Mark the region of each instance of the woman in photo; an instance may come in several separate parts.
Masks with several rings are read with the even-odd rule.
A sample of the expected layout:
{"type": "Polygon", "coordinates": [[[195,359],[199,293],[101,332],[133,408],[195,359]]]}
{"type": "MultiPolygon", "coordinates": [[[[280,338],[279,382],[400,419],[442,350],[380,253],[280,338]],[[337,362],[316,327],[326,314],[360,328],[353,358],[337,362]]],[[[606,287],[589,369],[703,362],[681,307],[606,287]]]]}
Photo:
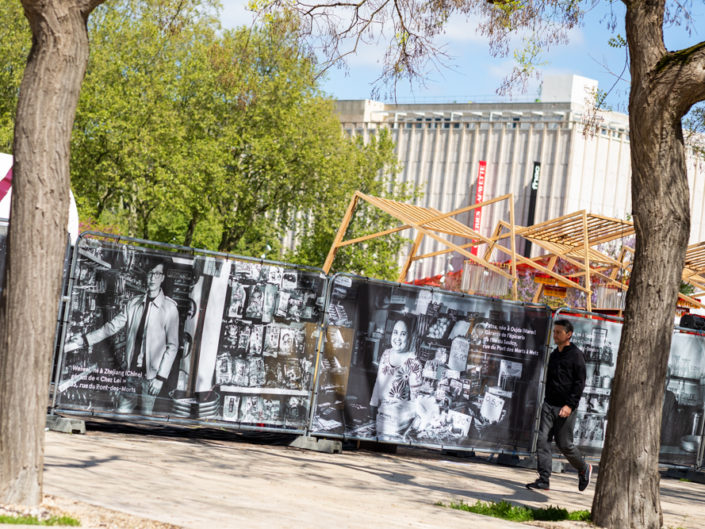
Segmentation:
{"type": "Polygon", "coordinates": [[[374,414],[376,410],[376,422],[377,436],[381,438],[391,438],[398,437],[404,432],[416,415],[415,400],[422,382],[422,366],[410,344],[413,326],[410,320],[405,318],[400,318],[394,323],[390,340],[390,347],[384,351],[380,359],[377,376],[370,402],[374,414]]]}

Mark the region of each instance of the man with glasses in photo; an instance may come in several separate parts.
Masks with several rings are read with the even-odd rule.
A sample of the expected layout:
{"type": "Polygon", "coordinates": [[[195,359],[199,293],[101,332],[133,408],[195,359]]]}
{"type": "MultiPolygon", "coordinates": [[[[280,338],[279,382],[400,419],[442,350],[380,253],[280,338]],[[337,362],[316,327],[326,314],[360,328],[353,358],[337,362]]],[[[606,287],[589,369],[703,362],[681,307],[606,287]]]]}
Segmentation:
{"type": "Polygon", "coordinates": [[[166,262],[160,259],[147,267],[147,293],[131,298],[117,316],[94,331],[76,336],[67,342],[64,351],[71,352],[84,347],[90,347],[116,334],[122,329],[126,329],[125,364],[128,391],[120,393],[118,411],[122,413],[133,413],[137,408],[142,415],[148,415],[152,413],[156,400],[169,376],[171,368],[177,354],[179,321],[177,306],[174,300],[164,294],[162,286],[166,273],[166,262]]]}

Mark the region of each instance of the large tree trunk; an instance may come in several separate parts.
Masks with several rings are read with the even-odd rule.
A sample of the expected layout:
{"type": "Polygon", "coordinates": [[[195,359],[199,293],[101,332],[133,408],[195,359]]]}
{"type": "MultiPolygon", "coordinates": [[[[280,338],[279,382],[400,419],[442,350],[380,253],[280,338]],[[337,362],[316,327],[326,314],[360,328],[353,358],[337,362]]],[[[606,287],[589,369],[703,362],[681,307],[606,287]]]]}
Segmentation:
{"type": "Polygon", "coordinates": [[[663,395],[678,291],[690,227],[689,196],[685,165],[684,148],[679,121],[645,112],[630,114],[630,127],[633,188],[632,197],[637,240],[634,266],[627,295],[627,304],[608,416],[608,425],[593,508],[593,519],[597,525],[613,528],[660,528],[662,521],[660,505],[658,463],[663,395]]]}
{"type": "Polygon", "coordinates": [[[41,501],[44,436],[52,350],[60,291],[62,261],[65,248],[69,201],[69,150],[73,121],[88,57],[87,16],[102,0],[21,0],[33,34],[32,46],[21,87],[15,124],[13,190],[4,296],[0,308],[0,463],[0,503],[36,504],[41,501]]]}
{"type": "MultiPolygon", "coordinates": [[[[627,296],[627,305],[608,416],[608,425],[593,505],[593,520],[597,525],[615,529],[659,529],[662,524],[659,489],[658,459],[660,443],[661,415],[667,366],[673,328],[675,309],[690,229],[689,193],[681,118],[702,94],[703,71],[687,60],[673,60],[675,55],[667,52],[663,43],[663,2],[632,2],[628,4],[626,23],[632,82],[629,105],[632,178],[632,204],[637,240],[634,266],[627,296]]],[[[693,55],[694,64],[703,60],[693,55]]]]}

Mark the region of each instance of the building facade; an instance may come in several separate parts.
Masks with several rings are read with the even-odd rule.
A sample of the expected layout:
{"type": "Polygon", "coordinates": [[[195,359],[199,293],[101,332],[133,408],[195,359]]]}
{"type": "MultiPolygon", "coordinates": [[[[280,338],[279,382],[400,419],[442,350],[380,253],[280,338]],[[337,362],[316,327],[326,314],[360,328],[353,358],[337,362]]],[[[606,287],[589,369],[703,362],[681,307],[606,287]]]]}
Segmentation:
{"type": "MultiPolygon", "coordinates": [[[[421,104],[390,104],[367,100],[342,100],[337,102],[337,111],[344,130],[351,135],[360,135],[366,140],[378,133],[380,129],[388,129],[396,143],[397,156],[403,167],[399,180],[419,186],[424,193],[417,205],[449,212],[475,203],[481,163],[485,169],[483,201],[513,193],[515,222],[522,226],[537,223],[581,210],[625,220],[631,214],[629,116],[615,112],[601,112],[594,118],[589,113],[597,86],[596,81],[573,75],[545,76],[540,97],[534,102],[421,104]],[[584,134],[584,125],[589,119],[597,119],[597,133],[591,136],[584,134]],[[532,184],[536,187],[532,214],[532,184]]],[[[691,244],[705,239],[705,227],[701,221],[705,199],[705,167],[702,156],[690,148],[688,158],[692,219],[691,244]]],[[[463,258],[457,255],[421,260],[412,266],[407,279],[427,277],[461,266],[463,258]]],[[[505,201],[482,209],[479,227],[482,234],[489,237],[499,220],[509,221],[509,206],[505,201]]],[[[429,253],[442,249],[426,237],[419,254],[429,253]]],[[[473,213],[457,216],[460,221],[473,226],[473,213]]]]}

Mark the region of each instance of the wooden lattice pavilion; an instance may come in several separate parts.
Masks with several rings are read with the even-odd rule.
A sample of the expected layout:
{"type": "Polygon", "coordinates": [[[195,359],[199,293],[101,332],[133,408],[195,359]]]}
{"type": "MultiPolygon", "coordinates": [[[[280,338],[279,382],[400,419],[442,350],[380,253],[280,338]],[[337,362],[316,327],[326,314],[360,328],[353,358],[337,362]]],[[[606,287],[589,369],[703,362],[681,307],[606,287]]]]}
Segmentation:
{"type": "Polygon", "coordinates": [[[683,280],[693,285],[698,291],[695,295],[700,295],[705,294],[705,241],[689,246],[686,253],[683,275],[683,280]]]}
{"type": "MultiPolygon", "coordinates": [[[[628,287],[616,278],[618,270],[622,268],[623,262],[609,256],[594,247],[620,239],[624,239],[634,234],[634,228],[631,222],[589,213],[583,210],[527,227],[515,226],[515,234],[546,252],[531,259],[528,264],[535,269],[532,263],[539,261],[548,261],[547,268],[553,270],[560,258],[572,265],[575,269],[569,276],[564,275],[557,284],[567,287],[576,288],[586,293],[586,310],[592,311],[591,290],[592,278],[600,278],[606,284],[626,291],[628,287]],[[585,278],[584,286],[571,278],[585,278]],[[610,276],[606,272],[613,272],[610,276]]],[[[512,236],[508,233],[506,224],[500,221],[492,237],[496,242],[512,236]]],[[[538,301],[544,287],[542,283],[535,293],[534,301],[538,301]]],[[[498,246],[488,247],[488,253],[498,246]]]]}
{"type": "MultiPolygon", "coordinates": [[[[514,264],[510,273],[483,258],[473,254],[469,249],[480,244],[491,243],[491,240],[452,217],[480,207],[486,207],[507,200],[509,201],[510,220],[508,224],[509,233],[513,233],[514,217],[512,194],[500,196],[494,199],[455,210],[448,213],[443,213],[435,209],[412,205],[392,200],[367,195],[357,191],[351,200],[323,267],[324,272],[328,273],[339,248],[409,229],[414,229],[417,233],[408,258],[401,271],[399,282],[404,281],[411,265],[414,261],[451,252],[456,252],[488,269],[501,275],[512,281],[513,298],[517,298],[516,268],[514,264]],[[354,212],[360,200],[365,201],[390,215],[402,223],[401,226],[349,240],[343,240],[354,212]],[[424,238],[428,236],[447,248],[443,250],[423,255],[416,255],[424,238]],[[458,246],[449,239],[454,236],[468,241],[458,246]]],[[[504,250],[510,257],[512,263],[516,263],[517,257],[512,236],[510,248],[504,250]]]]}
{"type": "MultiPolygon", "coordinates": [[[[415,261],[453,252],[461,253],[467,260],[512,281],[512,299],[517,300],[517,264],[521,263],[550,279],[544,283],[578,289],[586,294],[585,310],[592,311],[592,281],[597,278],[605,287],[625,292],[629,289],[625,279],[631,268],[630,256],[632,249],[623,244],[617,259],[596,248],[603,244],[625,239],[635,234],[633,223],[587,212],[583,210],[527,227],[516,225],[514,221],[513,195],[509,194],[446,213],[436,210],[363,194],[357,191],[351,200],[323,267],[324,271],[328,273],[339,248],[409,229],[416,230],[416,237],[398,280],[405,281],[411,264],[415,261]],[[344,238],[355,209],[361,199],[392,216],[401,223],[398,227],[349,240],[344,238]],[[508,201],[509,221],[499,221],[491,237],[486,237],[455,219],[457,215],[503,202],[508,201]],[[545,251],[539,256],[528,258],[516,253],[517,237],[545,251]],[[430,237],[446,248],[422,255],[417,253],[425,236],[430,237]],[[569,274],[560,274],[554,270],[559,258],[572,265],[573,269],[569,274]],[[495,251],[504,254],[506,262],[502,265],[490,259],[495,251]],[[482,257],[474,254],[470,249],[486,244],[482,257]],[[460,244],[451,243],[450,237],[457,237],[467,241],[460,244]]],[[[682,278],[705,292],[705,242],[689,247],[682,278]]],[[[694,298],[680,294],[679,300],[687,306],[705,308],[694,298]]],[[[545,286],[540,283],[533,300],[538,301],[545,286]]]]}

